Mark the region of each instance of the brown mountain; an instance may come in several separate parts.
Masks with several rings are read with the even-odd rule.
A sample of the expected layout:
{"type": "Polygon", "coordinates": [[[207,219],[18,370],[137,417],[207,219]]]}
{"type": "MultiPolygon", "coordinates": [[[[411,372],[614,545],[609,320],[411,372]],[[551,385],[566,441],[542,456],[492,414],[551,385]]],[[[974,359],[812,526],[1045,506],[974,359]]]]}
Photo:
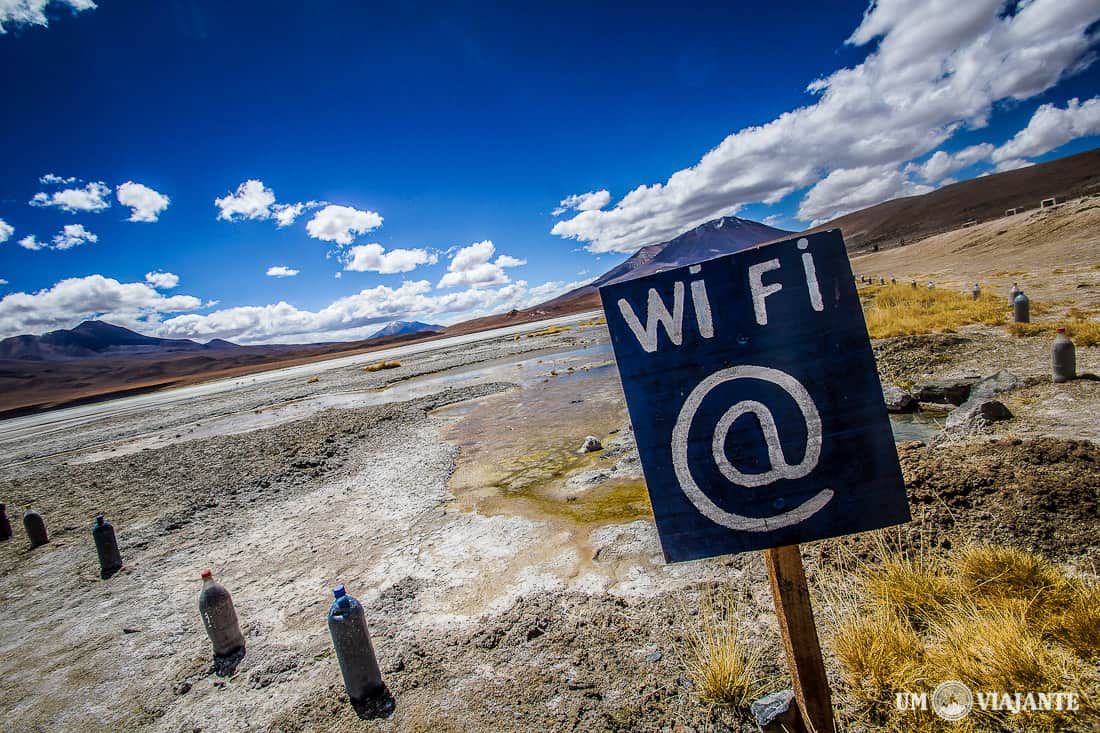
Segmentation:
{"type": "Polygon", "coordinates": [[[977,223],[1003,217],[1008,210],[1038,209],[1042,200],[1052,198],[1062,201],[1100,192],[1100,148],[1020,169],[981,177],[946,186],[924,195],[894,199],[835,219],[810,230],[814,231],[841,228],[850,251],[871,249],[877,244],[881,249],[897,246],[962,227],[972,222],[977,223]]]}

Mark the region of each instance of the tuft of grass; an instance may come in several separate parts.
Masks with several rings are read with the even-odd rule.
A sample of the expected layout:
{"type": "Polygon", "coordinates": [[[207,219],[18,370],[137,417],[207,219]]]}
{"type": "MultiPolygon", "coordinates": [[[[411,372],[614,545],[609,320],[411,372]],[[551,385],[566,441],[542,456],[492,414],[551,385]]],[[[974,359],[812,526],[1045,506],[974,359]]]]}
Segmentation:
{"type": "Polygon", "coordinates": [[[307,384],[312,384],[317,383],[320,381],[319,377],[315,376],[313,376],[307,380],[307,384]]]}
{"type": "MultiPolygon", "coordinates": [[[[750,647],[742,639],[738,631],[735,599],[729,594],[704,593],[700,598],[699,624],[689,624],[686,630],[686,649],[680,661],[692,683],[692,689],[700,701],[707,705],[745,709],[754,700],[766,692],[771,681],[764,678],[760,671],[763,647],[750,647]]],[[[684,617],[690,618],[685,608],[684,617]]]]}
{"type": "Polygon", "coordinates": [[[1070,577],[1041,556],[1013,548],[987,545],[968,545],[937,561],[919,551],[906,551],[886,543],[880,534],[871,560],[857,560],[850,576],[839,576],[827,592],[831,612],[829,642],[841,666],[848,696],[856,702],[858,719],[879,729],[902,731],[1014,730],[1045,731],[1088,729],[1100,722],[1100,714],[1088,701],[1100,684],[1100,589],[1096,578],[1070,577]],[[896,691],[929,692],[943,680],[960,680],[976,692],[1036,692],[1077,691],[1084,707],[1078,712],[1026,711],[1015,716],[1011,712],[974,709],[962,728],[938,719],[931,712],[898,711],[893,704],[896,691]]]}
{"type": "Polygon", "coordinates": [[[570,331],[571,327],[557,326],[552,326],[545,329],[526,334],[526,338],[535,337],[548,336],[570,331]]]}
{"type": "Polygon", "coordinates": [[[582,327],[607,325],[607,320],[603,317],[599,317],[590,320],[584,321],[578,325],[582,327]]]}
{"type": "Polygon", "coordinates": [[[873,338],[926,334],[936,332],[951,332],[966,324],[1002,325],[1007,321],[1010,311],[1006,299],[986,291],[975,301],[969,293],[965,294],[942,288],[929,289],[925,287],[913,288],[908,284],[865,287],[859,291],[864,303],[864,313],[869,335],[873,338]]]}
{"type": "Polygon", "coordinates": [[[363,367],[362,371],[370,373],[388,369],[398,368],[402,364],[398,361],[380,361],[363,367]]]}
{"type": "Polygon", "coordinates": [[[1065,327],[1067,334],[1077,346],[1093,346],[1100,345],[1100,322],[1088,320],[1061,320],[1057,321],[1030,323],[1009,323],[1006,328],[1010,334],[1020,337],[1031,337],[1041,335],[1053,335],[1059,327],[1065,327]]]}

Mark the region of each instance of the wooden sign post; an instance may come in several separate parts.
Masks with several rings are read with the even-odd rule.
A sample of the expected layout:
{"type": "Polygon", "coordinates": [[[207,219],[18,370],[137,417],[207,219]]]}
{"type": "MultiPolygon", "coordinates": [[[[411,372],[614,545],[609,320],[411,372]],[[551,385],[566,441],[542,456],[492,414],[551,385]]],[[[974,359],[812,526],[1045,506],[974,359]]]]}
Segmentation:
{"type": "Polygon", "coordinates": [[[784,646],[796,701],[800,711],[804,730],[810,733],[832,733],[835,726],[830,691],[822,657],[799,547],[791,545],[763,551],[775,605],[780,632],[784,646]]]}
{"type": "Polygon", "coordinates": [[[830,697],[798,544],[908,522],[910,515],[896,449],[852,271],[840,232],[832,229],[601,287],[600,292],[665,559],[674,562],[763,549],[804,730],[829,733],[834,729],[830,697]]]}

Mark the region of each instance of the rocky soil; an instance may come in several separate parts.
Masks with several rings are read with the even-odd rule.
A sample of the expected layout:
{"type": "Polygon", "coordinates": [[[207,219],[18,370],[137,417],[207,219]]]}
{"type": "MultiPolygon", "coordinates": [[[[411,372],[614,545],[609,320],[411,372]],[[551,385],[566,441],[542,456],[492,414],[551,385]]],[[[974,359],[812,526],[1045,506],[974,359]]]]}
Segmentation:
{"type": "MultiPolygon", "coordinates": [[[[590,326],[547,337],[498,340],[421,357],[391,371],[367,374],[354,367],[238,391],[191,404],[127,415],[5,444],[0,496],[16,519],[15,538],[0,545],[0,729],[18,731],[303,731],[756,730],[738,710],[709,709],[696,699],[683,662],[688,631],[698,623],[700,594],[722,588],[737,600],[739,626],[749,645],[762,649],[768,690],[788,686],[763,563],[757,553],[665,566],[651,518],[621,511],[620,496],[635,502],[639,467],[614,370],[607,365],[606,330],[590,326]],[[360,720],[345,697],[323,618],[337,582],[362,600],[396,711],[388,719],[360,720]],[[233,594],[247,642],[247,654],[230,675],[214,667],[196,608],[200,570],[208,565],[233,594]],[[127,568],[109,581],[100,580],[89,529],[99,511],[116,524],[127,568]],[[27,502],[44,514],[53,538],[49,545],[29,551],[15,509],[27,502]],[[336,409],[288,411],[256,425],[247,420],[336,393],[357,395],[336,409]],[[589,433],[604,442],[604,450],[580,456],[575,451],[589,433]]],[[[957,334],[885,340],[874,345],[882,375],[902,387],[939,379],[976,379],[1005,369],[1019,377],[1018,386],[998,396],[1015,417],[996,423],[974,423],[898,447],[915,520],[907,532],[938,552],[970,541],[995,541],[1039,551],[1061,564],[1087,571],[1099,558],[1100,453],[1095,415],[1100,405],[1100,382],[1049,383],[1045,340],[1009,338],[997,329],[973,328],[957,334]]],[[[808,544],[803,550],[813,591],[846,551],[866,552],[866,536],[808,544]]],[[[1078,349],[1079,371],[1100,371],[1100,349],[1078,349]]],[[[841,678],[830,655],[828,665],[835,686],[841,678]]]]}

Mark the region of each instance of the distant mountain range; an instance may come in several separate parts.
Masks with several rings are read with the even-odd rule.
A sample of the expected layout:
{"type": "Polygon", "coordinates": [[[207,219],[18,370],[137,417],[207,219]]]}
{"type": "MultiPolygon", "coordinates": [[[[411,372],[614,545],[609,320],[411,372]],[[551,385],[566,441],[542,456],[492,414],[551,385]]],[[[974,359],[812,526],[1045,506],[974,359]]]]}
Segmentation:
{"type": "Polygon", "coordinates": [[[84,321],[73,329],[52,331],[41,335],[21,335],[0,340],[0,359],[47,361],[93,357],[118,356],[129,356],[141,354],[236,349],[241,347],[228,341],[216,339],[204,344],[187,339],[164,339],[142,335],[128,329],[100,321],[84,321]]]}
{"type": "Polygon", "coordinates": [[[370,339],[411,333],[428,332],[436,333],[444,331],[445,327],[438,325],[428,324],[416,321],[395,321],[390,323],[370,336],[370,339]]]}

